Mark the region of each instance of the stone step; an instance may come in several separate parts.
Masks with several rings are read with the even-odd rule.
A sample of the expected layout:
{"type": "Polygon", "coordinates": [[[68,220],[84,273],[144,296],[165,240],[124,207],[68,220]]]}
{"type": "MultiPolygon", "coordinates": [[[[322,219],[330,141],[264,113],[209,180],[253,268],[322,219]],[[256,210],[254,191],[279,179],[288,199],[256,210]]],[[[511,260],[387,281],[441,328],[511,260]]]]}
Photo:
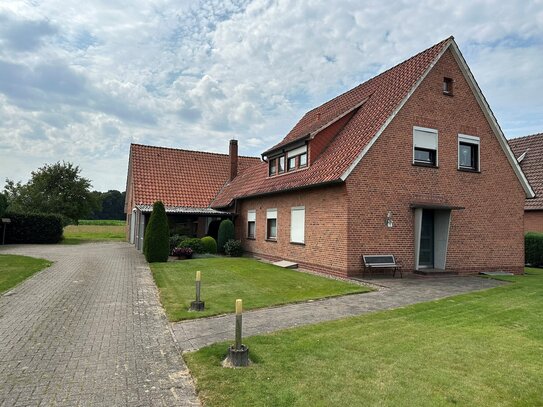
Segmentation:
{"type": "Polygon", "coordinates": [[[278,261],[271,264],[284,268],[294,269],[298,268],[298,263],[290,262],[291,261],[281,260],[283,261],[278,261]]]}

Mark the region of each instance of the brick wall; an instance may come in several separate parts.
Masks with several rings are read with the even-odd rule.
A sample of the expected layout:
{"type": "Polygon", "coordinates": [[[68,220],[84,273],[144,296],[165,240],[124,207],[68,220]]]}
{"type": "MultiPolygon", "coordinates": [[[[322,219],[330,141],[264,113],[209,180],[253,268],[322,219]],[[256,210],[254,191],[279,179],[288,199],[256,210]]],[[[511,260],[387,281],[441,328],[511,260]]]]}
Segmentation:
{"type": "Polygon", "coordinates": [[[535,210],[531,211],[524,211],[524,228],[525,232],[538,232],[543,233],[543,210],[535,210]]]}
{"type": "Polygon", "coordinates": [[[345,126],[357,111],[353,111],[318,133],[309,144],[309,153],[310,163],[314,162],[319,156],[327,147],[333,139],[345,126]]]}
{"type": "Polygon", "coordinates": [[[252,254],[272,260],[279,259],[284,259],[296,262],[306,268],[319,271],[325,271],[332,274],[344,275],[347,268],[347,235],[346,197],[344,184],[327,187],[243,200],[238,204],[238,211],[239,215],[235,221],[237,238],[241,239],[245,250],[252,254]],[[305,245],[290,243],[290,227],[291,207],[305,206],[305,245]],[[268,208],[277,208],[277,241],[266,241],[266,216],[268,208]],[[247,239],[247,210],[256,210],[256,230],[255,239],[247,239]]]}
{"type": "Polygon", "coordinates": [[[447,269],[462,272],[476,272],[484,270],[504,270],[519,272],[523,270],[524,251],[523,230],[523,210],[525,195],[518,180],[451,54],[448,50],[345,182],[348,195],[349,232],[348,272],[352,274],[358,270],[361,254],[391,253],[396,255],[406,269],[414,269],[414,211],[409,207],[412,202],[426,201],[464,207],[465,209],[452,211],[447,258],[447,269]],[[412,165],[412,126],[430,127],[439,130],[438,143],[439,168],[429,168],[412,165]],[[480,137],[480,173],[457,171],[457,140],[458,132],[480,137]],[[442,95],[442,82],[444,77],[454,78],[454,97],[442,95]],[[393,211],[394,228],[384,226],[387,211],[393,211]]]}

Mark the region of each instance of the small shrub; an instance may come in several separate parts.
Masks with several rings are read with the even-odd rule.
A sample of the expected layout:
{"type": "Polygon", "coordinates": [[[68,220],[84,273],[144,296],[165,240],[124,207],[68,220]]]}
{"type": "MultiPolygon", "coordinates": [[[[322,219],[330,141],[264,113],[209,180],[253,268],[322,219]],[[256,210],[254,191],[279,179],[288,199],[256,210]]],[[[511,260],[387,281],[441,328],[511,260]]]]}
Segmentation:
{"type": "Polygon", "coordinates": [[[175,256],[179,258],[182,257],[184,257],[188,259],[192,258],[193,254],[193,250],[191,248],[187,247],[177,247],[179,248],[174,248],[172,252],[172,256],[175,256]]]}
{"type": "Polygon", "coordinates": [[[525,235],[525,263],[529,264],[533,266],[543,266],[543,233],[530,232],[525,235]]]}
{"type": "Polygon", "coordinates": [[[228,240],[224,247],[225,249],[225,253],[230,256],[233,257],[241,257],[243,253],[243,250],[242,245],[240,240],[237,240],[231,239],[229,240],[228,240]]]}
{"type": "Polygon", "coordinates": [[[234,225],[232,221],[228,219],[224,219],[220,224],[218,232],[218,238],[217,240],[218,250],[221,254],[225,252],[225,245],[229,240],[233,240],[235,237],[234,225]]]}
{"type": "Polygon", "coordinates": [[[217,243],[215,239],[210,236],[206,236],[201,239],[201,242],[204,248],[204,252],[206,253],[215,254],[217,253],[217,243]]]}
{"type": "Polygon", "coordinates": [[[175,234],[171,236],[170,235],[169,241],[170,253],[184,240],[186,240],[182,238],[185,236],[180,236],[176,234],[175,234]]]}
{"type": "Polygon", "coordinates": [[[169,246],[169,234],[168,221],[164,206],[162,202],[158,201],[154,203],[150,219],[145,231],[143,251],[146,259],[149,263],[154,262],[166,262],[170,253],[169,246]]]}
{"type": "Polygon", "coordinates": [[[8,224],[6,230],[6,243],[57,243],[62,239],[63,233],[62,220],[58,215],[52,214],[26,214],[10,212],[6,212],[3,217],[11,219],[11,223],[8,224]]]}
{"type": "Polygon", "coordinates": [[[190,238],[182,241],[178,246],[178,247],[183,248],[190,248],[192,249],[194,253],[201,254],[205,253],[205,250],[200,238],[190,238]]]}

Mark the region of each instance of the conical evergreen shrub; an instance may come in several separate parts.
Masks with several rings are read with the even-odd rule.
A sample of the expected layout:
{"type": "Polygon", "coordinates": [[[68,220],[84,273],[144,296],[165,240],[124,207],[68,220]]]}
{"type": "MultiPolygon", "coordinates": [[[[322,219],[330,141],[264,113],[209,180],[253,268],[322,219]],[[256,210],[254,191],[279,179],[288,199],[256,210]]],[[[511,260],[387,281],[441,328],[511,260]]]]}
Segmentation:
{"type": "Polygon", "coordinates": [[[169,230],[168,221],[164,206],[161,201],[156,201],[153,206],[153,210],[151,214],[150,219],[145,230],[143,252],[148,263],[155,262],[166,262],[169,255],[169,230]]]}
{"type": "Polygon", "coordinates": [[[224,245],[230,240],[235,238],[235,234],[234,225],[232,221],[228,219],[224,219],[220,224],[218,232],[217,247],[219,253],[224,253],[224,245]]]}

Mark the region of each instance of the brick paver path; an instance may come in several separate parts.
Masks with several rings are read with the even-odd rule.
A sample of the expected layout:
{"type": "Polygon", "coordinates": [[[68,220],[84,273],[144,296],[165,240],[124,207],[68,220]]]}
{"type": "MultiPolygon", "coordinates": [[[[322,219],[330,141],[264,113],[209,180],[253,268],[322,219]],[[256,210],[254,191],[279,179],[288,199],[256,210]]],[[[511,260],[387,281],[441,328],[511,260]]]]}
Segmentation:
{"type": "MultiPolygon", "coordinates": [[[[373,280],[380,290],[369,293],[350,295],[322,300],[244,312],[243,317],[243,336],[249,336],[273,332],[282,329],[310,324],[353,316],[375,311],[390,309],[473,291],[496,287],[504,283],[494,280],[476,277],[438,277],[434,278],[413,278],[373,280]]],[[[234,336],[235,317],[230,315],[180,322],[173,325],[174,332],[180,347],[185,351],[198,349],[204,346],[226,340],[233,340],[234,336]]]]}
{"type": "Polygon", "coordinates": [[[190,376],[176,346],[160,303],[150,271],[142,255],[127,243],[103,243],[72,246],[53,245],[9,246],[0,249],[0,253],[12,253],[45,258],[55,262],[53,266],[35,275],[0,298],[0,406],[186,406],[199,405],[190,376]]]}

